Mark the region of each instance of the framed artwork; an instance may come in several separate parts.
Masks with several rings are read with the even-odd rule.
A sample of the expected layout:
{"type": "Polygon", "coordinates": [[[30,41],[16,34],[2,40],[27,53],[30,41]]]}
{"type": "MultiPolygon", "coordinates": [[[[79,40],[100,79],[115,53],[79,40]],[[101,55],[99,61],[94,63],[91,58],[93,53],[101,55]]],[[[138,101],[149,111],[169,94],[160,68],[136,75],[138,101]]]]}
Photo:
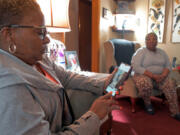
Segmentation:
{"type": "Polygon", "coordinates": [[[66,65],[67,63],[66,67],[68,70],[73,71],[77,71],[77,72],[81,70],[80,67],[79,60],[77,54],[77,52],[75,51],[65,51],[66,65]]]}
{"type": "Polygon", "coordinates": [[[175,43],[180,43],[180,0],[172,0],[173,2],[173,15],[172,30],[172,42],[175,43]]]}
{"type": "Polygon", "coordinates": [[[66,48],[64,44],[60,41],[54,39],[49,36],[50,42],[47,46],[46,50],[46,54],[50,59],[52,61],[57,65],[63,67],[64,69],[66,68],[65,61],[64,51],[66,48]]]}
{"type": "Polygon", "coordinates": [[[158,38],[158,42],[163,42],[164,26],[165,14],[166,0],[149,0],[148,16],[148,33],[151,32],[153,32],[157,34],[158,38]]]}
{"type": "Polygon", "coordinates": [[[106,8],[103,7],[102,12],[102,16],[106,19],[110,20],[112,18],[112,14],[111,11],[106,8]]]}

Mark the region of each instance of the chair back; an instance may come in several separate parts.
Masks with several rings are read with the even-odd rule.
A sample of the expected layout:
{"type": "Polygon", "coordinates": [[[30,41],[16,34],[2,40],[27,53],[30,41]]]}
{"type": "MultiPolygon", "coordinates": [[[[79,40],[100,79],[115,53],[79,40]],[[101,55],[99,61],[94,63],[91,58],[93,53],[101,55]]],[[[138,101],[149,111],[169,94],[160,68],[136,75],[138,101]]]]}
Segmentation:
{"type": "Polygon", "coordinates": [[[116,62],[117,65],[119,66],[121,62],[123,62],[130,65],[131,64],[131,60],[133,53],[134,55],[135,50],[134,48],[135,44],[132,42],[127,40],[121,39],[113,39],[109,40],[111,41],[114,47],[114,55],[116,62]]]}
{"type": "Polygon", "coordinates": [[[136,50],[136,49],[140,47],[140,44],[136,43],[133,42],[128,40],[122,39],[113,39],[109,40],[104,43],[105,53],[105,58],[106,62],[105,60],[106,66],[106,72],[112,71],[114,66],[119,66],[121,62],[123,62],[127,64],[131,64],[131,60],[133,55],[136,50]]]}

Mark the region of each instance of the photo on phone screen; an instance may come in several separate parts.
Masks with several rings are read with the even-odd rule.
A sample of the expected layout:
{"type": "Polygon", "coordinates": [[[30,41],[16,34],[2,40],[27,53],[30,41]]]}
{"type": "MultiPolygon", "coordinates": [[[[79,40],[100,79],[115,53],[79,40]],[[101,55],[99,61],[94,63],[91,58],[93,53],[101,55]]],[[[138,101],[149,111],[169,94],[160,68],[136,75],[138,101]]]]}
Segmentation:
{"type": "Polygon", "coordinates": [[[118,68],[118,69],[113,78],[111,83],[107,86],[106,91],[108,92],[112,92],[112,96],[115,96],[116,92],[117,91],[119,86],[124,84],[122,83],[129,77],[129,73],[130,74],[132,69],[131,66],[124,63],[121,63],[119,67],[118,68]]]}

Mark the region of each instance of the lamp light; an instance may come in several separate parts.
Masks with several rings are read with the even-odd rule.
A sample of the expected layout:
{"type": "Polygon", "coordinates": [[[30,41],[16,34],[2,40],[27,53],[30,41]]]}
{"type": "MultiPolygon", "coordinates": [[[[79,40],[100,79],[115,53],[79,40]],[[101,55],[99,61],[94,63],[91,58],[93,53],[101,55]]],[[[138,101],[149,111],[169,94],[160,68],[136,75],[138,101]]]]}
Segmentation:
{"type": "Polygon", "coordinates": [[[70,31],[69,18],[69,12],[68,14],[69,8],[69,0],[37,0],[37,2],[40,6],[45,18],[45,25],[46,25],[49,32],[66,32],[70,31]]]}

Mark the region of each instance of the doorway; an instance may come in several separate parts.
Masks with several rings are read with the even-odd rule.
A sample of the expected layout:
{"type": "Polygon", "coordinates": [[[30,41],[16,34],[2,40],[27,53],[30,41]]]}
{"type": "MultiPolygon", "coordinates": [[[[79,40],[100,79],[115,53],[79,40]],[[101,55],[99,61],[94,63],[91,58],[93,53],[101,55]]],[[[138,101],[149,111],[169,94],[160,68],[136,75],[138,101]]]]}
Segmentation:
{"type": "Polygon", "coordinates": [[[92,51],[91,47],[92,41],[91,42],[92,28],[92,1],[90,0],[79,0],[79,59],[81,67],[82,70],[86,70],[91,71],[91,59],[92,51]]]}

